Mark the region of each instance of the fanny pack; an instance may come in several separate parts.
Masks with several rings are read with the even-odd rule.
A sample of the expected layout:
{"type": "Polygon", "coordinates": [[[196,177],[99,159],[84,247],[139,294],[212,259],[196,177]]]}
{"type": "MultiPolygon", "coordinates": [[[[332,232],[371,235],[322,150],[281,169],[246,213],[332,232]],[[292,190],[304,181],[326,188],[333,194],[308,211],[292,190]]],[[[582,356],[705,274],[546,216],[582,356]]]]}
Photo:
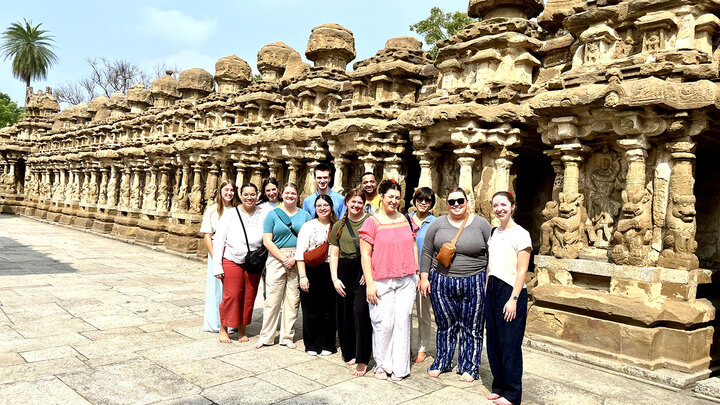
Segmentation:
{"type": "Polygon", "coordinates": [[[328,257],[329,247],[329,240],[330,234],[332,230],[332,224],[328,232],[327,240],[316,248],[304,252],[303,256],[305,264],[311,267],[317,267],[323,264],[328,257]]]}

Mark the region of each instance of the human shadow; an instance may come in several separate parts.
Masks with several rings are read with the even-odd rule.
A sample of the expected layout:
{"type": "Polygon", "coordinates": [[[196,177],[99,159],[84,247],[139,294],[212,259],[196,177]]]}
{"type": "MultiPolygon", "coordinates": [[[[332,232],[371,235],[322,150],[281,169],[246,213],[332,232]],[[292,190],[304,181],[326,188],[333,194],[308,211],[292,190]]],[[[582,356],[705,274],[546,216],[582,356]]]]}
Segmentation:
{"type": "Polygon", "coordinates": [[[29,246],[20,243],[13,239],[4,237],[0,237],[0,276],[12,276],[36,274],[57,274],[78,272],[77,270],[68,264],[55,259],[40,251],[36,250],[29,246]]]}

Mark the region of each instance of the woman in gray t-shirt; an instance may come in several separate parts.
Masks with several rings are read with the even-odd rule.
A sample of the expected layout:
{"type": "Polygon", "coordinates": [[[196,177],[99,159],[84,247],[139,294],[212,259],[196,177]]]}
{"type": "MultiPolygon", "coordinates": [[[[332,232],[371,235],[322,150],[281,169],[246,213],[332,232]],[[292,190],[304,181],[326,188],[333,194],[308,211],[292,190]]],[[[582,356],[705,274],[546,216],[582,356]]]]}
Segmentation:
{"type": "Polygon", "coordinates": [[[487,265],[487,244],[492,228],[486,219],[468,212],[468,199],[464,190],[458,187],[450,189],[446,203],[450,214],[441,217],[432,223],[426,233],[422,251],[420,288],[423,295],[429,292],[437,326],[437,357],[427,372],[432,378],[452,369],[452,359],[459,334],[459,347],[457,371],[461,381],[471,382],[479,378],[480,356],[482,350],[483,332],[485,273],[487,265]],[[456,253],[449,267],[445,267],[434,259],[444,243],[450,242],[457,234],[466,219],[465,225],[456,243],[456,253]]]}

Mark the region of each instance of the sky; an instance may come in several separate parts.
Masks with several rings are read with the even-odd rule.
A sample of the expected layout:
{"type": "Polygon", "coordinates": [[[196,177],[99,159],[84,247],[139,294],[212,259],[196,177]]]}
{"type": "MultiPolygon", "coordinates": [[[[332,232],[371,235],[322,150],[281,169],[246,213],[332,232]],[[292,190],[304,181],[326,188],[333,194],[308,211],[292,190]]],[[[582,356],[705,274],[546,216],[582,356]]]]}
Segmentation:
{"type": "MultiPolygon", "coordinates": [[[[31,83],[35,90],[61,86],[90,74],[87,59],[104,57],[113,60],[124,60],[137,64],[150,73],[155,65],[177,66],[183,69],[200,67],[214,74],[214,65],[219,58],[234,54],[247,61],[257,74],[257,53],[265,44],[281,41],[296,49],[303,57],[311,29],[325,23],[338,23],[354,33],[357,58],[347,66],[352,70],[352,63],[375,55],[390,38],[409,35],[422,40],[419,35],[410,31],[408,26],[429,16],[431,7],[439,6],[445,11],[467,11],[468,0],[314,0],[172,1],[166,0],[144,1],[137,0],[109,1],[67,1],[45,0],[17,1],[3,0],[0,15],[0,30],[4,31],[12,22],[32,21],[33,25],[39,23],[54,36],[59,62],[51,68],[46,79],[31,83]]],[[[24,83],[11,75],[11,60],[0,59],[0,91],[7,94],[21,106],[24,102],[24,83]]]]}

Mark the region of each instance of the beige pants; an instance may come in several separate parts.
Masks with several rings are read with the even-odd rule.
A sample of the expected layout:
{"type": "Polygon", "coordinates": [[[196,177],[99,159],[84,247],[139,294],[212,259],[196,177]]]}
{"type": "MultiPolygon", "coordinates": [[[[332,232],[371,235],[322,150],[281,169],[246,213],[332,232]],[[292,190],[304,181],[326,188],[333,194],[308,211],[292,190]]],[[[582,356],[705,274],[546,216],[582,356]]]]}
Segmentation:
{"type": "MultiPolygon", "coordinates": [[[[266,297],[264,302],[263,323],[258,342],[264,344],[273,344],[280,317],[280,311],[282,306],[282,318],[280,324],[280,331],[279,340],[280,344],[294,343],[294,328],[297,318],[300,299],[298,274],[297,265],[288,270],[283,266],[282,262],[270,254],[266,264],[266,297]]],[[[288,257],[294,257],[294,249],[280,249],[288,257]]]]}
{"type": "Polygon", "coordinates": [[[418,321],[418,352],[426,352],[430,342],[431,330],[431,312],[430,314],[431,304],[429,296],[423,297],[419,291],[416,293],[416,301],[415,299],[418,321]]]}

